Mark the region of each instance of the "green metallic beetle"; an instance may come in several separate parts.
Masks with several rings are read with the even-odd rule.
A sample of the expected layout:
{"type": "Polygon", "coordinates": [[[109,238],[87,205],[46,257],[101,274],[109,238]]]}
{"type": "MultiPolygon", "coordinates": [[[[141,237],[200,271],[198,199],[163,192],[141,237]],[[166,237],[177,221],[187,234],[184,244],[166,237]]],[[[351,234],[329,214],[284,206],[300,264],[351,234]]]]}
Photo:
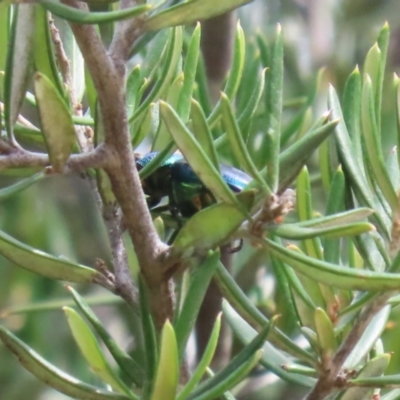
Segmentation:
{"type": "MultiPolygon", "coordinates": [[[[201,181],[181,154],[173,154],[162,163],[156,171],[142,181],[144,191],[148,196],[148,203],[151,208],[159,204],[163,197],[168,197],[171,214],[176,216],[180,214],[183,217],[190,217],[202,209],[215,203],[215,199],[212,193],[201,181]]],[[[223,164],[219,166],[223,178],[233,192],[237,193],[243,190],[252,179],[245,173],[235,168],[223,164]]],[[[136,160],[137,166],[139,170],[149,164],[159,153],[157,152],[151,152],[136,160]]]]}

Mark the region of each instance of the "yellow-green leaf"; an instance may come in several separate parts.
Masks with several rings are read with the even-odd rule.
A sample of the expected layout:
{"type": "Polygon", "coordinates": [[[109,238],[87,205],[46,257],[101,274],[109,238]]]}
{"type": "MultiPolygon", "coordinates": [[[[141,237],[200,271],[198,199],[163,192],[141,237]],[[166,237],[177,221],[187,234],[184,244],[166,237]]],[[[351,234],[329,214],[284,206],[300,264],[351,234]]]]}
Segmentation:
{"type": "Polygon", "coordinates": [[[153,392],[151,396],[151,400],[174,400],[176,395],[179,373],[178,350],[174,329],[169,321],[167,320],[162,330],[161,337],[161,344],[159,362],[153,392]]]}
{"type": "Polygon", "coordinates": [[[37,73],[34,80],[37,103],[38,103],[42,129],[45,136],[49,153],[50,163],[56,172],[61,172],[73,149],[76,139],[76,135],[70,109],[69,109],[60,95],[49,79],[43,74],[37,73]]]}

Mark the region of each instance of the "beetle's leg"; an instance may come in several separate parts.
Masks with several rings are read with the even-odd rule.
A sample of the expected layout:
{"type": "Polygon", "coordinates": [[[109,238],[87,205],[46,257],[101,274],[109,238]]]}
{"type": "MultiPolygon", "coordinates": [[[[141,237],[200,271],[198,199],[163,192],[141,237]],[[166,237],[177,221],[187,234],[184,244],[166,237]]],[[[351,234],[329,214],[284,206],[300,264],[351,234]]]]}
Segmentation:
{"type": "Polygon", "coordinates": [[[232,247],[230,243],[228,247],[228,252],[232,254],[233,253],[235,253],[241,250],[243,246],[243,239],[241,239],[240,238],[239,243],[237,246],[233,247],[232,247]]]}
{"type": "Polygon", "coordinates": [[[172,245],[174,241],[180,230],[180,228],[176,229],[175,229],[169,238],[167,242],[168,245],[172,245]]]}
{"type": "Polygon", "coordinates": [[[165,212],[170,211],[170,209],[168,205],[163,205],[161,206],[156,207],[152,208],[151,207],[151,212],[161,213],[165,212]]]}
{"type": "Polygon", "coordinates": [[[158,204],[159,204],[161,200],[162,199],[156,196],[148,196],[146,200],[147,204],[150,209],[154,207],[158,204]]]}

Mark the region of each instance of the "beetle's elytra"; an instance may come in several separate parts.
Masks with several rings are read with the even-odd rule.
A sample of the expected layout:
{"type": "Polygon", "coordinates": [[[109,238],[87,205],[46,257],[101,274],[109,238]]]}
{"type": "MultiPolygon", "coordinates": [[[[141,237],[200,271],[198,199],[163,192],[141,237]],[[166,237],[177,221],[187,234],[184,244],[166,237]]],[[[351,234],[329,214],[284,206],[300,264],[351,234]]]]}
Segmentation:
{"type": "MultiPolygon", "coordinates": [[[[160,202],[163,197],[168,197],[171,212],[178,212],[184,217],[189,217],[205,207],[215,203],[215,199],[211,192],[204,185],[181,154],[176,153],[167,158],[156,171],[142,181],[144,192],[149,196],[148,203],[150,207],[154,207],[160,202]]],[[[239,192],[245,188],[248,183],[252,180],[247,174],[233,167],[221,164],[220,169],[223,178],[233,192],[239,192]]],[[[137,165],[139,170],[144,167],[157,156],[158,152],[151,152],[136,160],[137,165]]]]}

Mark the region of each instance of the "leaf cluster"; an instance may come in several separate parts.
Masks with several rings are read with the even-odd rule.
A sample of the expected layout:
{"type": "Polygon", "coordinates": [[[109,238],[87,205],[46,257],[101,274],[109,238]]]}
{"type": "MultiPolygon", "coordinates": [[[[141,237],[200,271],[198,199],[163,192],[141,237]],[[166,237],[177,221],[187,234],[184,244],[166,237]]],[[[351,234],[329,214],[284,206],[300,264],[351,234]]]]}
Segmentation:
{"type": "MultiPolygon", "coordinates": [[[[284,38],[279,25],[271,45],[260,35],[256,38],[257,57],[252,57],[240,24],[236,26],[232,65],[217,104],[211,104],[200,50],[201,25],[186,30],[181,26],[231,10],[248,1],[206,1],[166,2],[161,5],[142,4],[120,9],[107,1],[101,2],[102,12],[85,10],[68,1],[39,0],[37,4],[2,4],[0,10],[0,70],[1,110],[0,170],[5,173],[15,169],[28,176],[0,191],[0,201],[14,195],[50,175],[72,172],[84,172],[98,198],[113,253],[113,272],[100,263],[92,268],[42,252],[0,231],[0,254],[18,266],[56,281],[96,284],[121,297],[130,305],[138,320],[144,356],[140,362],[116,342],[82,296],[68,285],[75,307],[63,306],[70,330],[86,362],[101,383],[90,385],[59,370],[1,324],[0,339],[18,358],[21,364],[41,381],[75,399],[123,399],[180,400],[235,399],[231,391],[256,369],[275,374],[280,380],[306,387],[310,392],[306,398],[362,399],[400,384],[399,375],[384,375],[391,357],[380,340],[400,286],[399,182],[400,160],[396,147],[387,158],[382,147],[382,111],[383,85],[389,38],[389,25],[382,27],[375,45],[368,51],[361,73],[358,67],[350,74],[341,99],[333,86],[329,87],[326,111],[314,119],[312,107],[321,85],[321,72],[315,79],[305,99],[288,119],[284,98],[284,38]],[[128,159],[141,145],[160,153],[136,175],[143,181],[158,170],[177,149],[216,201],[186,220],[176,219],[169,208],[151,209],[153,223],[148,229],[147,244],[158,233],[160,244],[152,253],[162,253],[165,270],[152,270],[145,265],[133,227],[140,229],[141,214],[127,206],[130,180],[121,171],[130,170],[135,178],[136,166],[119,165],[122,158],[113,158],[109,143],[120,156],[127,149],[128,159]],[[139,60],[122,80],[118,91],[126,104],[123,113],[128,142],[118,148],[119,133],[110,134],[108,108],[99,84],[102,72],[94,69],[88,53],[64,54],[67,41],[84,46],[76,26],[97,25],[103,40],[112,39],[109,51],[139,60]],[[264,313],[222,265],[218,248],[235,240],[244,240],[272,271],[281,298],[280,311],[283,318],[293,318],[293,327],[285,331],[275,316],[264,313]],[[186,369],[188,342],[207,289],[213,278],[224,297],[223,314],[243,347],[227,366],[214,374],[210,367],[219,340],[221,316],[216,319],[207,347],[190,374],[186,369]],[[178,304],[161,322],[153,301],[173,279],[177,282],[178,304]],[[227,163],[249,174],[251,182],[239,194],[234,194],[220,173],[220,163],[227,163]],[[123,247],[122,234],[126,223],[139,261],[139,272],[132,283],[131,273],[115,248],[123,247]],[[312,178],[308,170],[313,153],[318,153],[317,181],[321,182],[327,201],[323,215],[314,213],[312,178]],[[111,39],[103,26],[133,21],[138,33],[128,48],[119,48],[117,26],[111,39]],[[72,31],[58,32],[49,22],[50,14],[71,23],[72,31]],[[22,118],[22,104],[30,104],[37,112],[38,120],[22,118]],[[103,343],[118,367],[114,368],[102,349],[103,343]]],[[[392,89],[400,138],[400,79],[395,75],[392,89]]],[[[387,400],[399,394],[396,388],[381,396],[387,400]]],[[[158,304],[173,302],[167,295],[158,304]]],[[[141,189],[135,195],[145,198],[141,189]]]]}

